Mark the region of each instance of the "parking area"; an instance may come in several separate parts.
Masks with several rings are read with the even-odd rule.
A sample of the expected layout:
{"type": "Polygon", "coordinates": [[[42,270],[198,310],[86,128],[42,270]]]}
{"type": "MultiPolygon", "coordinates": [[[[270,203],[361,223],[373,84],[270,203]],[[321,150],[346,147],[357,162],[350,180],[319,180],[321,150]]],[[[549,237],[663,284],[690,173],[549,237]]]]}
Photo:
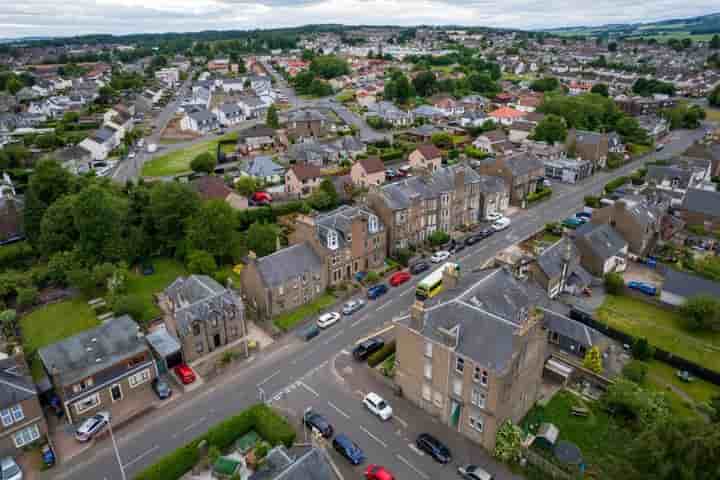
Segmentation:
{"type": "Polygon", "coordinates": [[[626,284],[631,281],[634,281],[646,283],[653,285],[659,288],[663,282],[663,277],[656,269],[640,263],[632,261],[628,261],[626,270],[623,275],[626,284]]]}

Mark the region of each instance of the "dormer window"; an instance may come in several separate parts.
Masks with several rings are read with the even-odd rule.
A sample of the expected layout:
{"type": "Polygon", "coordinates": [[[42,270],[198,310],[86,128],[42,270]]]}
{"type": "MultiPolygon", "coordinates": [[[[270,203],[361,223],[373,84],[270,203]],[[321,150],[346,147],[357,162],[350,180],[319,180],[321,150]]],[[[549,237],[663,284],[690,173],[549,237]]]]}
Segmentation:
{"type": "Polygon", "coordinates": [[[368,229],[370,234],[375,234],[379,230],[378,217],[374,215],[370,215],[368,219],[368,229]]]}
{"type": "Polygon", "coordinates": [[[331,230],[328,234],[327,241],[327,245],[329,249],[334,250],[338,249],[339,245],[339,241],[337,232],[331,230]]]}

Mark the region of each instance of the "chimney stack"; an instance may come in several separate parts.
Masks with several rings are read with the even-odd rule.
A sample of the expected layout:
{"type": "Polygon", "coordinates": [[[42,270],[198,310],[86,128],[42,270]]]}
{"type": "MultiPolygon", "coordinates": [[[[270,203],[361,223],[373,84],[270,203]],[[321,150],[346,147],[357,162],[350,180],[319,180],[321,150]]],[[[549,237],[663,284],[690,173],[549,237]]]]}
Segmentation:
{"type": "Polygon", "coordinates": [[[458,325],[448,329],[441,327],[436,328],[441,335],[443,343],[448,347],[452,349],[456,349],[459,341],[460,326],[458,325]]]}
{"type": "Polygon", "coordinates": [[[424,329],[425,316],[426,312],[425,310],[424,301],[416,299],[410,310],[410,328],[416,331],[420,332],[424,329]]]}

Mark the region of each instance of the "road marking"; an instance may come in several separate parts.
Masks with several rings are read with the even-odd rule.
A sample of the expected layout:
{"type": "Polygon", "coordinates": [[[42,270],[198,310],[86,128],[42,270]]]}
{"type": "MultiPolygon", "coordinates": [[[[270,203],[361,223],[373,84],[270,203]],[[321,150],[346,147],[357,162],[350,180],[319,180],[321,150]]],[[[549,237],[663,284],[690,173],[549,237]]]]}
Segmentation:
{"type": "Polygon", "coordinates": [[[393,415],[393,418],[400,423],[403,427],[407,429],[408,425],[408,424],[406,421],[395,415],[393,415]]]}
{"type": "Polygon", "coordinates": [[[347,419],[350,419],[350,416],[334,404],[332,402],[328,401],[328,405],[335,410],[341,415],[347,419]]]}
{"type": "Polygon", "coordinates": [[[256,385],[259,387],[263,385],[282,372],[279,370],[267,377],[259,383],[256,385]]]}
{"type": "Polygon", "coordinates": [[[358,325],[363,322],[369,318],[368,314],[364,315],[359,319],[352,324],[353,328],[354,327],[358,325]]]}
{"type": "Polygon", "coordinates": [[[408,445],[410,449],[420,456],[425,456],[425,453],[418,448],[415,444],[416,443],[409,443],[408,445]]]}
{"type": "Polygon", "coordinates": [[[388,306],[389,306],[397,299],[394,299],[387,302],[376,309],[376,311],[380,311],[387,307],[388,306]]]}
{"type": "Polygon", "coordinates": [[[361,343],[369,339],[383,334],[395,328],[395,324],[392,324],[388,326],[363,338],[360,339],[355,342],[356,345],[361,343]]]}
{"type": "Polygon", "coordinates": [[[398,454],[399,455],[396,455],[399,460],[411,469],[418,475],[426,480],[429,480],[429,476],[417,468],[415,466],[402,456],[398,454]]]}
{"type": "Polygon", "coordinates": [[[344,355],[348,355],[351,353],[346,349],[342,349],[340,353],[344,355]]]}
{"type": "Polygon", "coordinates": [[[206,419],[206,417],[202,416],[204,417],[199,418],[197,421],[190,424],[183,429],[183,431],[187,431],[196,427],[203,423],[206,419]]]}
{"type": "Polygon", "coordinates": [[[159,445],[155,445],[143,453],[133,459],[129,461],[123,465],[123,469],[127,469],[128,468],[135,463],[146,457],[151,454],[156,450],[159,449],[159,445]]]}
{"type": "Polygon", "coordinates": [[[362,426],[359,428],[363,431],[371,438],[387,449],[388,447],[386,443],[385,443],[365,428],[362,426]]]}
{"type": "Polygon", "coordinates": [[[300,381],[299,384],[315,396],[319,398],[319,394],[313,389],[311,388],[307,385],[304,382],[300,381]]]}

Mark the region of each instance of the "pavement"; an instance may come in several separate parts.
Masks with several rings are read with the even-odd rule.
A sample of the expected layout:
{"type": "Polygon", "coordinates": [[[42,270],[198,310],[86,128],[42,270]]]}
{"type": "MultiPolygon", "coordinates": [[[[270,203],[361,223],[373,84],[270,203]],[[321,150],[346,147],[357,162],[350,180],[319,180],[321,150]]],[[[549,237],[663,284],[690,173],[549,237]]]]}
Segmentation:
{"type": "MultiPolygon", "coordinates": [[[[204,432],[211,426],[259,401],[261,397],[270,401],[301,389],[310,395],[306,400],[332,402],[352,419],[360,413],[356,410],[357,398],[327,382],[314,383],[317,376],[325,376],[326,369],[336,355],[397,317],[407,313],[414,299],[414,290],[419,278],[415,278],[390,292],[307,343],[290,334],[206,385],[203,389],[186,393],[180,401],[170,404],[160,412],[118,429],[115,433],[120,458],[128,478],[204,432]]],[[[457,258],[468,275],[507,246],[527,238],[541,230],[546,223],[560,220],[582,208],[584,196],[599,193],[609,180],[630,173],[641,166],[644,161],[656,158],[653,153],[611,172],[601,172],[579,184],[561,189],[549,199],[533,209],[516,212],[508,229],[462,251],[457,258]]],[[[110,440],[102,439],[90,450],[39,475],[43,479],[68,480],[81,478],[107,480],[123,479],[110,440]]],[[[415,431],[407,428],[398,436],[390,424],[380,425],[368,431],[390,446],[389,438],[393,438],[392,448],[385,449],[369,435],[363,440],[370,461],[384,462],[403,472],[414,471],[403,459],[427,475],[441,478],[425,458],[402,446],[406,438],[412,439],[415,431]]],[[[700,131],[679,131],[673,133],[666,147],[657,158],[667,158],[681,152],[704,132],[700,131]]],[[[423,428],[429,427],[429,417],[421,417],[423,428]]],[[[360,428],[353,423],[337,425],[342,428],[360,428]]],[[[411,473],[398,478],[419,478],[411,473]]],[[[453,438],[448,430],[442,439],[453,438]]]]}

